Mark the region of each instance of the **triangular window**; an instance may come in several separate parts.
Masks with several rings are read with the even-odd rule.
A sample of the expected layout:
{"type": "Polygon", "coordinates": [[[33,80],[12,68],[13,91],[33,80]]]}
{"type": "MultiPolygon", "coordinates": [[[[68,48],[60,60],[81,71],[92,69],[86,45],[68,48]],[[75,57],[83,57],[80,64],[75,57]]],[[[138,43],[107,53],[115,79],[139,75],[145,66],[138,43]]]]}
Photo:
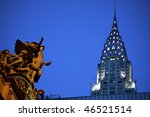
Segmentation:
{"type": "Polygon", "coordinates": [[[121,52],[119,52],[118,55],[121,55],[121,52]]]}
{"type": "Polygon", "coordinates": [[[115,49],[115,46],[113,44],[112,49],[115,49]]]}
{"type": "Polygon", "coordinates": [[[108,47],[107,50],[108,51],[111,49],[108,47]]]}

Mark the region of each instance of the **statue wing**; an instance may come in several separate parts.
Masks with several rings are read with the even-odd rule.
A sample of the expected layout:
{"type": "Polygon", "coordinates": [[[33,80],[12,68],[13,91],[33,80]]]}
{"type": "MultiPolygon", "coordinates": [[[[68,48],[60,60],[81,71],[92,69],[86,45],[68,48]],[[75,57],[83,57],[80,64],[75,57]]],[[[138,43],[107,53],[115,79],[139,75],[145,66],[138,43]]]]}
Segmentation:
{"type": "Polygon", "coordinates": [[[15,46],[15,53],[17,54],[21,53],[22,50],[26,50],[28,52],[27,57],[28,61],[31,62],[32,62],[33,57],[34,57],[32,52],[21,40],[17,39],[15,46]]]}
{"type": "Polygon", "coordinates": [[[21,53],[22,50],[27,50],[27,48],[25,44],[21,41],[17,39],[16,43],[15,44],[15,53],[17,54],[21,53]]]}

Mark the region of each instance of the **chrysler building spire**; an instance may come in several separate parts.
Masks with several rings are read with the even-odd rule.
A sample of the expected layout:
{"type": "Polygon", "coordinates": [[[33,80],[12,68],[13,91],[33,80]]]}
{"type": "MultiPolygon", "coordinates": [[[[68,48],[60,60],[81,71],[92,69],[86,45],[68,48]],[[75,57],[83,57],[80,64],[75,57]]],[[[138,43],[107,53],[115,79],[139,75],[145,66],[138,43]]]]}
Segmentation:
{"type": "Polygon", "coordinates": [[[110,33],[107,39],[103,49],[102,54],[100,61],[99,65],[98,63],[97,74],[97,82],[92,87],[92,95],[111,94],[132,93],[131,92],[136,92],[136,88],[135,83],[132,78],[132,65],[130,61],[128,59],[125,46],[121,36],[120,35],[118,28],[117,20],[116,15],[116,0],[115,0],[114,11],[114,16],[112,28],[110,33]]]}

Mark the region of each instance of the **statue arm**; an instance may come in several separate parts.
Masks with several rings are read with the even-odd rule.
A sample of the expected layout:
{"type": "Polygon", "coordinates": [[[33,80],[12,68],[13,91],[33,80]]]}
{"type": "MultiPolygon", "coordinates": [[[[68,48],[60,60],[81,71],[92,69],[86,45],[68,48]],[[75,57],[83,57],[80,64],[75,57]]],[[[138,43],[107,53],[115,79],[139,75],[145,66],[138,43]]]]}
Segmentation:
{"type": "Polygon", "coordinates": [[[25,68],[17,68],[17,70],[25,72],[23,71],[26,71],[28,72],[30,69],[27,67],[25,68]]]}
{"type": "Polygon", "coordinates": [[[13,62],[10,64],[9,63],[9,67],[10,67],[15,64],[22,63],[23,62],[22,58],[18,58],[20,59],[13,62]]]}
{"type": "Polygon", "coordinates": [[[0,61],[0,63],[5,64],[3,65],[9,66],[6,62],[2,61],[0,61]]]}
{"type": "Polygon", "coordinates": [[[51,64],[53,62],[50,61],[48,62],[42,62],[42,65],[46,65],[47,66],[51,64]]]}

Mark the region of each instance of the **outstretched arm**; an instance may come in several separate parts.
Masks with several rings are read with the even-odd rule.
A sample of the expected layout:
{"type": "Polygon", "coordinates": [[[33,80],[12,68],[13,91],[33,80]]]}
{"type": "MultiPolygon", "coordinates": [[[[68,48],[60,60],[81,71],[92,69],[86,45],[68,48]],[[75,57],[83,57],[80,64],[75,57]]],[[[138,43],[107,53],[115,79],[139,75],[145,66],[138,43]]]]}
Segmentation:
{"type": "Polygon", "coordinates": [[[48,62],[43,62],[42,65],[46,65],[47,66],[53,63],[50,61],[48,62]]]}

